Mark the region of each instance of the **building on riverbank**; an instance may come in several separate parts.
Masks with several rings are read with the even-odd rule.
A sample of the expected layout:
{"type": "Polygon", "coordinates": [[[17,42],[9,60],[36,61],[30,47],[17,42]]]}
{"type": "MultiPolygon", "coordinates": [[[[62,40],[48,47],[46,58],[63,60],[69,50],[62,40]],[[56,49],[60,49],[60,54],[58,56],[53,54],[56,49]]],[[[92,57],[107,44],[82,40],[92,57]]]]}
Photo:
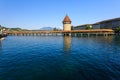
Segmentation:
{"type": "Polygon", "coordinates": [[[7,36],[5,28],[3,28],[0,24],[0,38],[6,37],[7,36]]]}
{"type": "Polygon", "coordinates": [[[80,30],[87,29],[87,26],[92,26],[92,29],[113,29],[113,30],[117,28],[119,25],[120,27],[120,18],[113,18],[115,19],[110,19],[102,21],[92,24],[87,24],[76,26],[74,26],[73,30],[80,30]]]}
{"type": "Polygon", "coordinates": [[[87,29],[88,25],[89,26],[93,27],[92,26],[91,24],[84,24],[82,25],[76,26],[72,29],[75,30],[83,30],[87,29]]]}
{"type": "Polygon", "coordinates": [[[6,30],[6,28],[0,25],[0,34],[5,34],[6,30]]]}
{"type": "Polygon", "coordinates": [[[93,29],[99,29],[97,28],[104,29],[116,29],[119,25],[120,27],[120,18],[113,18],[115,19],[111,19],[98,22],[92,25],[93,29]]]}
{"type": "Polygon", "coordinates": [[[99,23],[96,23],[92,24],[92,29],[100,29],[100,24],[99,23]]]}

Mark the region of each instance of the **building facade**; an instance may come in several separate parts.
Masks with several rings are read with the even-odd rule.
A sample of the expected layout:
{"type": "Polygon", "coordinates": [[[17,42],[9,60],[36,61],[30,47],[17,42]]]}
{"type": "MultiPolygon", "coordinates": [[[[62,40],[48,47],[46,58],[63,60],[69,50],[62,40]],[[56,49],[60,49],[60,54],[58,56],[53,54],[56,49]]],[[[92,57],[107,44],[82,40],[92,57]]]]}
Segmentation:
{"type": "Polygon", "coordinates": [[[83,24],[85,25],[74,26],[73,30],[83,30],[87,29],[87,26],[91,26],[91,29],[113,29],[113,30],[120,26],[120,18],[113,18],[115,19],[111,19],[102,21],[92,24],[83,24]]]}
{"type": "Polygon", "coordinates": [[[92,29],[100,29],[100,24],[99,23],[96,23],[92,24],[92,29]]]}
{"type": "Polygon", "coordinates": [[[73,30],[83,30],[87,29],[88,26],[91,26],[92,28],[91,24],[83,24],[85,25],[74,26],[73,30]]]}
{"type": "Polygon", "coordinates": [[[92,24],[93,29],[116,29],[119,25],[120,27],[120,18],[115,18],[113,19],[106,20],[99,22],[98,22],[94,24],[92,24]]]}

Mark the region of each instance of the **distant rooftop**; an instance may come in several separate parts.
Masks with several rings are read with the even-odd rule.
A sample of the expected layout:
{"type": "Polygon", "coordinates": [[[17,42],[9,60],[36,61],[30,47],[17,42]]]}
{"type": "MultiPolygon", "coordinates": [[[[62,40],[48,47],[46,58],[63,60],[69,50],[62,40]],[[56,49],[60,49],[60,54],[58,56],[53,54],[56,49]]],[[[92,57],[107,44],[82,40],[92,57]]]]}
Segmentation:
{"type": "Polygon", "coordinates": [[[96,24],[97,24],[105,22],[113,21],[120,20],[120,17],[119,17],[117,18],[116,18],[105,20],[99,22],[93,23],[96,24]]]}
{"type": "MultiPolygon", "coordinates": [[[[91,24],[85,24],[79,25],[77,26],[82,26],[91,25],[95,25],[106,22],[114,21],[119,20],[120,22],[120,17],[117,18],[109,19],[101,21],[91,24]]],[[[76,25],[75,27],[77,27],[76,25]]]]}

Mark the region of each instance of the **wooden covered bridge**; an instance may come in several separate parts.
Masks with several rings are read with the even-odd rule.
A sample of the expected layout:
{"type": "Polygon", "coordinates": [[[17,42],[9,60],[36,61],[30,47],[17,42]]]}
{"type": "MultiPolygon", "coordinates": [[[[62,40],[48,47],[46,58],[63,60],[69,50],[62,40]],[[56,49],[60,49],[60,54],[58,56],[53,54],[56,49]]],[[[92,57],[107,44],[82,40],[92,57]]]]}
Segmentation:
{"type": "Polygon", "coordinates": [[[114,30],[110,29],[92,29],[90,30],[78,30],[64,31],[46,31],[36,30],[22,31],[9,31],[5,32],[9,35],[12,35],[21,36],[19,35],[24,36],[32,36],[30,35],[37,36],[44,36],[48,35],[51,36],[49,35],[54,36],[60,35],[69,36],[101,36],[99,35],[104,36],[114,35],[114,30]]]}

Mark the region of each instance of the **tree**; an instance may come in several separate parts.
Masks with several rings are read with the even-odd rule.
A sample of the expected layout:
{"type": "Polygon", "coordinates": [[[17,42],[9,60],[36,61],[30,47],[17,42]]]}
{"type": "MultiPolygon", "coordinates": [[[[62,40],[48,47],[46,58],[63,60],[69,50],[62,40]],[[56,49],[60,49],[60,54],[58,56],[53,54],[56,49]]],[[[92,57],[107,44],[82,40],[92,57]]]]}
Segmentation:
{"type": "Polygon", "coordinates": [[[74,26],[71,26],[71,30],[74,30],[74,26]]]}
{"type": "Polygon", "coordinates": [[[54,29],[53,27],[53,31],[57,31],[59,30],[55,27],[54,29]]]}
{"type": "Polygon", "coordinates": [[[87,25],[86,29],[89,29],[87,30],[92,29],[92,26],[91,25],[87,25]]]}
{"type": "Polygon", "coordinates": [[[115,31],[116,33],[120,33],[120,26],[118,26],[115,31]]]}

